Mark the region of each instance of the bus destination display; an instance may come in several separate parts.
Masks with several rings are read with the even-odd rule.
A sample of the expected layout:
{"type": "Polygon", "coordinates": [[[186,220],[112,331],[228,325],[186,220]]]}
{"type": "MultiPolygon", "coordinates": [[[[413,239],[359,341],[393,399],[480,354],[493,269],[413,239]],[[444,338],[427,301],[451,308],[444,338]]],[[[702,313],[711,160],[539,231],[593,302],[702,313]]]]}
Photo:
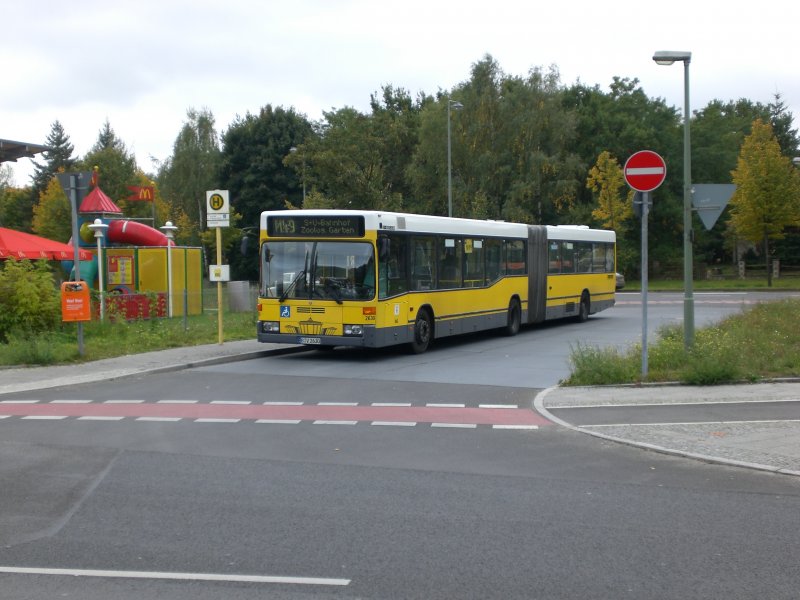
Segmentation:
{"type": "Polygon", "coordinates": [[[363,237],[365,230],[364,220],[363,216],[269,216],[268,221],[268,235],[275,237],[363,237]]]}

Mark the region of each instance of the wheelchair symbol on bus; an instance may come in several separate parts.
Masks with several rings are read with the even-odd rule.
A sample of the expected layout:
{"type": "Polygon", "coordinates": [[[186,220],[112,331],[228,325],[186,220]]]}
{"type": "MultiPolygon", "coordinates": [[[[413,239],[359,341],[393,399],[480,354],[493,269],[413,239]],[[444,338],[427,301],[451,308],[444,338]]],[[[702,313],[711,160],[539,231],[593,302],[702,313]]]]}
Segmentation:
{"type": "Polygon", "coordinates": [[[280,309],[280,317],[283,318],[287,318],[291,317],[291,307],[289,306],[281,306],[280,309]]]}

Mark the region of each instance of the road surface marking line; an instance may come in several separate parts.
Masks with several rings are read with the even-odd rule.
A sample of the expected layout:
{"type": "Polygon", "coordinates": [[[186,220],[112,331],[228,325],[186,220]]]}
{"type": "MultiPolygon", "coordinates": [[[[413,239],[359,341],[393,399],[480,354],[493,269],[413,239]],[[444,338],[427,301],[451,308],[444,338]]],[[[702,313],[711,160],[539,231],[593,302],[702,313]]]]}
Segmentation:
{"type": "Polygon", "coordinates": [[[242,419],[230,418],[198,418],[193,421],[199,423],[239,423],[242,419]]]}
{"type": "Polygon", "coordinates": [[[67,416],[49,415],[30,415],[26,416],[22,416],[21,419],[32,420],[62,420],[67,418],[67,416]]]}
{"type": "Polygon", "coordinates": [[[630,427],[653,426],[660,426],[664,427],[668,426],[705,425],[725,425],[748,424],[763,424],[786,423],[800,423],[800,419],[777,419],[775,420],[757,420],[725,421],[684,422],[652,423],[637,423],[633,424],[629,423],[607,424],[584,425],[578,426],[579,429],[597,427],[630,427]]]}
{"type": "Polygon", "coordinates": [[[82,577],[116,578],[155,579],[191,581],[215,581],[245,583],[268,583],[343,586],[349,586],[351,579],[308,577],[274,576],[266,576],[235,574],[192,573],[135,571],[66,569],[7,567],[0,567],[0,573],[40,575],[58,575],[82,577]]]}
{"type": "Polygon", "coordinates": [[[312,424],[319,425],[355,425],[359,422],[357,421],[331,420],[315,420],[312,424]]]}
{"type": "Polygon", "coordinates": [[[77,418],[77,420],[105,421],[121,421],[126,417],[120,416],[82,416],[77,418]]]}
{"type": "Polygon", "coordinates": [[[177,422],[183,419],[176,417],[150,417],[144,416],[142,417],[138,417],[134,420],[139,421],[162,422],[177,422]]]}
{"type": "Polygon", "coordinates": [[[259,419],[254,422],[261,424],[298,424],[302,422],[301,420],[294,420],[272,419],[259,419]]]}
{"type": "Polygon", "coordinates": [[[470,424],[448,423],[431,423],[431,427],[444,428],[458,428],[473,429],[477,428],[477,424],[470,424]]]}
{"type": "Polygon", "coordinates": [[[412,405],[411,403],[407,403],[397,402],[398,403],[391,402],[387,402],[383,403],[379,402],[371,403],[371,406],[378,407],[411,407],[412,405]]]}
{"type": "Polygon", "coordinates": [[[479,408],[503,409],[517,409],[520,407],[516,405],[489,404],[479,404],[479,408]]]}
{"type": "Polygon", "coordinates": [[[536,425],[493,425],[492,427],[493,429],[512,430],[537,430],[539,427],[536,425]]]}
{"type": "Polygon", "coordinates": [[[190,400],[168,399],[157,400],[157,404],[196,404],[199,402],[196,400],[190,400]]]}
{"type": "Polygon", "coordinates": [[[65,399],[61,400],[54,400],[50,401],[50,404],[88,404],[93,402],[92,400],[84,399],[65,399]]]}
{"type": "Polygon", "coordinates": [[[374,421],[370,423],[373,425],[386,426],[403,426],[412,427],[418,424],[415,422],[406,422],[384,421],[374,421]]]}
{"type": "Polygon", "coordinates": [[[35,404],[39,402],[39,400],[2,400],[4,401],[0,401],[0,404],[35,404]]]}
{"type": "Polygon", "coordinates": [[[305,403],[302,402],[290,401],[267,401],[262,404],[268,406],[301,406],[305,403]]]}
{"type": "Polygon", "coordinates": [[[13,415],[0,415],[0,419],[4,419],[9,418],[13,415]]]}
{"type": "Polygon", "coordinates": [[[612,403],[608,404],[592,404],[561,406],[551,406],[547,408],[550,410],[582,409],[591,408],[614,408],[619,407],[623,408],[638,407],[658,407],[681,406],[695,406],[743,404],[776,403],[800,402],[800,398],[768,399],[755,398],[746,400],[720,400],[698,401],[690,401],[654,403],[624,403],[616,404],[612,403]]]}
{"type": "Polygon", "coordinates": [[[215,400],[211,402],[211,404],[224,405],[250,405],[251,403],[250,401],[246,401],[224,400],[215,400]]]}
{"type": "Polygon", "coordinates": [[[320,402],[316,405],[321,406],[358,406],[358,402],[320,402]]]}
{"type": "Polygon", "coordinates": [[[465,404],[457,403],[427,403],[426,406],[433,408],[465,408],[465,404]]]}
{"type": "Polygon", "coordinates": [[[144,399],[116,399],[114,400],[107,400],[103,402],[106,404],[140,404],[144,403],[144,399]]]}

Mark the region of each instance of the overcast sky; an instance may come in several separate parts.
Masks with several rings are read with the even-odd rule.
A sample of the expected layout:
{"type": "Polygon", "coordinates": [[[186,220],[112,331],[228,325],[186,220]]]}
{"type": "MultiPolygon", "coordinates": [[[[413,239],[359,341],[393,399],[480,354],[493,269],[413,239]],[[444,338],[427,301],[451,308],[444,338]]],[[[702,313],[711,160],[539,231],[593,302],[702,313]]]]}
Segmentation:
{"type": "MultiPolygon", "coordinates": [[[[607,89],[614,76],[638,78],[646,94],[683,110],[683,67],[660,67],[651,60],[655,50],[690,50],[691,109],[700,109],[713,99],[730,100],[744,98],[769,104],[779,92],[800,126],[800,79],[798,72],[800,1],[786,0],[745,6],[731,2],[673,0],[668,2],[573,0],[569,2],[506,0],[445,2],[410,0],[389,3],[378,0],[137,0],[4,2],[0,40],[0,138],[44,144],[54,121],[61,121],[79,157],[91,149],[106,118],[145,171],[155,171],[152,160],[167,159],[189,108],[211,110],[220,134],[239,116],[256,112],[267,104],[294,108],[314,121],[325,111],[349,106],[367,112],[370,94],[389,84],[415,93],[450,89],[469,79],[471,66],[490,53],[506,74],[525,76],[531,68],[557,66],[565,86],[577,81],[607,89]]],[[[23,159],[13,165],[17,185],[28,185],[32,161],[23,159]]]]}

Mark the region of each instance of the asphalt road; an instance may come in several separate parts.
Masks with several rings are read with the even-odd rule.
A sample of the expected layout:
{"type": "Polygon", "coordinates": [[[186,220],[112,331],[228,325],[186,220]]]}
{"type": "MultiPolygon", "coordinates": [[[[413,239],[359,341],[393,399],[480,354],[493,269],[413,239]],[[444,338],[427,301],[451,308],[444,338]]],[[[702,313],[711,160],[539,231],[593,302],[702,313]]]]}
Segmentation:
{"type": "MultiPolygon", "coordinates": [[[[531,403],[535,393],[566,375],[569,346],[578,343],[626,344],[637,338],[641,325],[635,295],[620,295],[620,305],[583,323],[531,328],[511,339],[490,335],[446,341],[420,357],[393,351],[304,353],[6,396],[19,404],[21,414],[0,421],[0,598],[294,598],[754,598],[797,598],[800,535],[792,524],[800,512],[800,487],[795,479],[660,455],[592,438],[533,418],[531,403]]],[[[697,302],[697,323],[737,309],[749,297],[735,296],[697,302]]],[[[678,295],[650,308],[652,326],[681,319],[682,301],[678,295]]],[[[620,418],[611,414],[584,414],[595,420],[620,418]]]]}

